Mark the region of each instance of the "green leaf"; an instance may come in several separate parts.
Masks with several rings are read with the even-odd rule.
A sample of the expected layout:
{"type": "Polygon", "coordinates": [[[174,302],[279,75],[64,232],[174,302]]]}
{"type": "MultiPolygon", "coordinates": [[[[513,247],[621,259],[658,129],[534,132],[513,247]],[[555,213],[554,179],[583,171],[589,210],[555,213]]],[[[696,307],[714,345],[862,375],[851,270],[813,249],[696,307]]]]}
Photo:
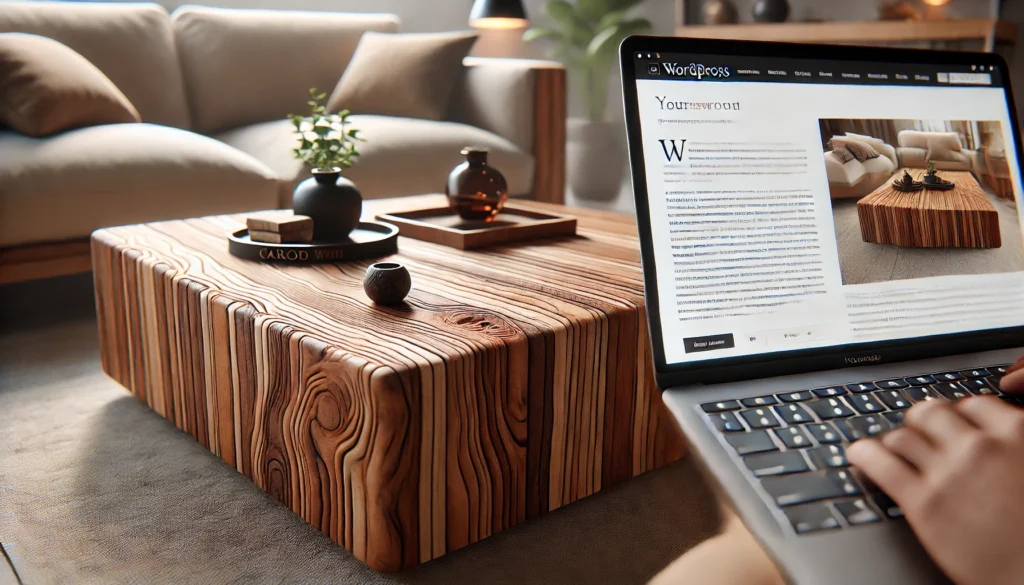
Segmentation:
{"type": "Polygon", "coordinates": [[[575,7],[565,0],[550,0],[545,7],[548,14],[554,21],[562,27],[563,35],[573,44],[582,48],[586,46],[593,37],[594,33],[589,23],[577,13],[575,7]]]}
{"type": "Polygon", "coordinates": [[[619,11],[625,11],[630,9],[638,5],[644,1],[642,0],[608,0],[610,5],[608,10],[619,11]]]}
{"type": "Polygon", "coordinates": [[[523,41],[528,42],[544,38],[562,42],[565,38],[562,32],[559,31],[552,28],[542,27],[534,27],[525,31],[523,35],[523,41]]]}
{"type": "Polygon", "coordinates": [[[587,57],[594,69],[594,73],[607,75],[606,71],[602,74],[602,69],[606,68],[614,59],[620,43],[625,37],[650,31],[652,27],[651,23],[646,19],[640,18],[620,23],[600,32],[587,47],[587,57]]]}
{"type": "Polygon", "coordinates": [[[607,29],[617,25],[625,21],[628,17],[628,10],[616,10],[618,11],[607,12],[599,21],[595,28],[596,33],[600,33],[607,29]]]}
{"type": "Polygon", "coordinates": [[[582,17],[591,22],[596,22],[606,13],[611,9],[609,6],[609,0],[577,0],[579,13],[582,17]]]}

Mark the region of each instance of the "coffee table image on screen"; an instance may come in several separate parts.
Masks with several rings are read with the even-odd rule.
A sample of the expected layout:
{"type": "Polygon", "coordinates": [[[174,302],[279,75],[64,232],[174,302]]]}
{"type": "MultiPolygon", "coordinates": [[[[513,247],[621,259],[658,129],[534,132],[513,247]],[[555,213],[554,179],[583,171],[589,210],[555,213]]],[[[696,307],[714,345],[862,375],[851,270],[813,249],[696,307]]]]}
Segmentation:
{"type": "Polygon", "coordinates": [[[1024,270],[1024,250],[1017,207],[1020,195],[1013,189],[1007,157],[1003,124],[997,121],[880,119],[819,119],[823,156],[833,212],[843,283],[848,285],[939,276],[1000,273],[1024,270]]]}

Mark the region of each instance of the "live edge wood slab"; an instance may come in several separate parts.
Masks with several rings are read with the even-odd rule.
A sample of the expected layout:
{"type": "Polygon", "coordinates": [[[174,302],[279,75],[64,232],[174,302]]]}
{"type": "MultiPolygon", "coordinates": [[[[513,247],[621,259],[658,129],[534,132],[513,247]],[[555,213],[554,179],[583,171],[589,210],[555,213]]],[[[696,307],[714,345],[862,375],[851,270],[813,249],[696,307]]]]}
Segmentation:
{"type": "MultiPolygon", "coordinates": [[[[572,209],[578,220],[578,236],[468,252],[403,237],[392,260],[404,263],[413,274],[413,288],[404,307],[380,309],[365,297],[361,284],[368,261],[307,266],[272,265],[239,259],[228,254],[226,234],[243,227],[245,215],[212,217],[105,229],[93,234],[92,249],[104,370],[138,397],[282,503],[376,570],[392,571],[430,560],[680,457],[684,446],[655,386],[651,369],[635,225],[626,215],[572,209]]],[[[366,203],[363,218],[389,211],[443,204],[443,197],[420,197],[366,203]]],[[[560,205],[516,202],[537,211],[566,212],[560,205]]]]}
{"type": "Polygon", "coordinates": [[[903,176],[905,170],[917,181],[923,181],[925,169],[899,169],[884,185],[857,202],[862,241],[871,243],[888,244],[904,247],[1000,248],[1001,244],[998,213],[972,174],[966,171],[939,171],[939,177],[955,183],[954,189],[942,191],[927,188],[914,192],[901,192],[892,187],[892,182],[903,176]]]}

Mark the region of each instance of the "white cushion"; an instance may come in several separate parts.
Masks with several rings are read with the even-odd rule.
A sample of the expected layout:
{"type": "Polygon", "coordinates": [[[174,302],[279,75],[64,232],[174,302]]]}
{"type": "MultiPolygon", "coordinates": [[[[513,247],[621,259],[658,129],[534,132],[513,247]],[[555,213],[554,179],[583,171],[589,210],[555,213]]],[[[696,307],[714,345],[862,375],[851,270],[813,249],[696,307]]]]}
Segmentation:
{"type": "Polygon", "coordinates": [[[958,133],[952,132],[932,132],[909,130],[903,130],[898,133],[898,142],[900,146],[907,147],[921,148],[928,149],[930,142],[934,144],[938,141],[944,149],[959,152],[962,148],[958,133]]]}
{"type": "MultiPolygon", "coordinates": [[[[482,146],[490,149],[489,162],[506,177],[511,195],[529,194],[533,183],[534,159],[506,139],[476,127],[456,123],[366,115],[353,115],[349,119],[367,141],[357,146],[361,154],[354,167],[345,171],[344,176],[355,182],[365,199],[374,199],[428,193],[444,192],[446,178],[454,166],[466,159],[459,152],[465,146],[482,146]]],[[[290,121],[279,120],[244,127],[219,134],[216,138],[262,161],[288,184],[283,190],[282,208],[289,206],[291,193],[297,183],[309,176],[309,170],[291,155],[297,141],[290,121]]]]}
{"type": "Polygon", "coordinates": [[[876,158],[866,160],[862,163],[865,173],[892,172],[896,167],[887,157],[881,156],[876,158]]]}
{"type": "Polygon", "coordinates": [[[169,16],[165,9],[155,4],[96,2],[78,4],[71,2],[0,2],[0,32],[23,32],[51,38],[69,47],[84,57],[104,73],[130,101],[145,122],[184,128],[189,128],[189,113],[169,16]]]}
{"type": "Polygon", "coordinates": [[[825,156],[826,172],[829,183],[841,185],[851,185],[857,182],[865,172],[864,164],[855,159],[851,160],[844,164],[839,163],[833,156],[829,155],[825,156]]]}
{"type": "Polygon", "coordinates": [[[364,31],[396,32],[400,21],[394,15],[294,11],[288,10],[241,10],[189,6],[177,9],[171,16],[195,130],[208,134],[255,123],[280,119],[287,115],[308,113],[308,90],[313,87],[329,94],[345,70],[364,31]]]}
{"type": "Polygon", "coordinates": [[[79,129],[38,140],[10,132],[0,132],[0,247],[86,237],[99,227],[273,208],[278,202],[279,183],[270,169],[253,158],[211,138],[168,127],[145,124],[115,124],[79,129]]]}

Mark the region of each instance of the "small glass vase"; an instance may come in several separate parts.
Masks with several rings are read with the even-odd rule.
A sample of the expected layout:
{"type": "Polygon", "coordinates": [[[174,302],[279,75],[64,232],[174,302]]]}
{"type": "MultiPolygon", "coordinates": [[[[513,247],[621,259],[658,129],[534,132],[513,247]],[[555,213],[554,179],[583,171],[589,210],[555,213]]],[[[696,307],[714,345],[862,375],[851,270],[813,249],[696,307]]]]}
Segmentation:
{"type": "Polygon", "coordinates": [[[483,148],[467,147],[460,152],[468,159],[454,168],[449,175],[446,186],[446,191],[451,209],[464,220],[492,222],[508,200],[508,190],[506,180],[499,171],[487,163],[488,150],[483,148]]]}

